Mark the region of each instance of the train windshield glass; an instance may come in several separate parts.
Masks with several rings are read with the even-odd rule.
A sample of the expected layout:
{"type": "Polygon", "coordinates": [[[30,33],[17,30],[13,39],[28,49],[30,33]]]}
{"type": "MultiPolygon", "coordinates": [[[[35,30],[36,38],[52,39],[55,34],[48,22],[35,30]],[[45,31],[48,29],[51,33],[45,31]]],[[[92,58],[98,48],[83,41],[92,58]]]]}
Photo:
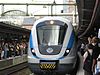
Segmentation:
{"type": "Polygon", "coordinates": [[[67,26],[63,25],[65,26],[57,25],[42,25],[44,26],[37,27],[37,33],[38,41],[39,45],[62,45],[63,43],[63,42],[67,28],[67,26]]]}

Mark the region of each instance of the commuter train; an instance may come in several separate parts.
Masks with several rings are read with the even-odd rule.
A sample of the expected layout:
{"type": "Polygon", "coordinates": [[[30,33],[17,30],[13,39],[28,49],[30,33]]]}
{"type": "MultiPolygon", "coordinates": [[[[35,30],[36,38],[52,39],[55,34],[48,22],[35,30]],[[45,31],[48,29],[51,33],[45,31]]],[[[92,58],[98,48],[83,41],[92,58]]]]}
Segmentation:
{"type": "Polygon", "coordinates": [[[60,17],[56,17],[50,16],[52,17],[45,17],[36,21],[33,26],[32,30],[31,31],[29,42],[28,55],[28,63],[31,70],[33,72],[38,75],[43,75],[41,74],[45,75],[43,74],[50,75],[54,75],[49,73],[52,73],[57,73],[55,74],[60,75],[64,74],[63,75],[67,73],[72,73],[75,68],[77,61],[77,55],[76,42],[76,38],[74,30],[72,25],[70,21],[64,18],[60,17]],[[47,74],[45,73],[47,73],[49,74],[47,74]]]}

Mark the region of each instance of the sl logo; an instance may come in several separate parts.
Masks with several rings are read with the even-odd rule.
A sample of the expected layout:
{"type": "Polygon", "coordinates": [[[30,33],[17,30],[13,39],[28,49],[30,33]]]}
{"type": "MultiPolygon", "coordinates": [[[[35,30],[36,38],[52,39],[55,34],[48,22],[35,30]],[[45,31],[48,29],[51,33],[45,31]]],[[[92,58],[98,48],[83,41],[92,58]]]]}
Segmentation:
{"type": "Polygon", "coordinates": [[[52,48],[48,48],[46,51],[49,53],[52,53],[53,51],[53,49],[52,48]]]}

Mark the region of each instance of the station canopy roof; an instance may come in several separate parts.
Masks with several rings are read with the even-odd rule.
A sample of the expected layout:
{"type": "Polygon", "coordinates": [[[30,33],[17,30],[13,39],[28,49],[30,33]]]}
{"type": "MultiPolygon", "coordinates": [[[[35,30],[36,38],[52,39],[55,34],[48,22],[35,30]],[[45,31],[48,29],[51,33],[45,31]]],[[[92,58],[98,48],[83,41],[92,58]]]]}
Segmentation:
{"type": "Polygon", "coordinates": [[[100,7],[100,0],[76,0],[77,5],[78,9],[79,16],[79,20],[78,35],[79,38],[86,36],[93,35],[97,35],[97,32],[100,27],[99,23],[100,25],[100,20],[99,22],[100,18],[100,13],[99,15],[100,7]]]}

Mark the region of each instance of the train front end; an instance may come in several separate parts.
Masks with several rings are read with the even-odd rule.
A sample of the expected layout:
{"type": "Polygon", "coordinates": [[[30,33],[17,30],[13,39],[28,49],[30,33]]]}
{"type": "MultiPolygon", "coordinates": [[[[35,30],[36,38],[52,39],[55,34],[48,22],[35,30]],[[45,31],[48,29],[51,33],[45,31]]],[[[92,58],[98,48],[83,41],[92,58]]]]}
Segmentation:
{"type": "Polygon", "coordinates": [[[50,72],[51,71],[61,75],[61,74],[65,74],[71,72],[75,67],[76,62],[77,58],[77,52],[75,44],[75,36],[74,32],[73,27],[69,21],[65,19],[58,17],[48,17],[50,18],[46,17],[48,18],[44,18],[37,21],[34,25],[31,32],[29,44],[28,57],[28,61],[30,69],[31,67],[32,72],[34,72],[36,74],[40,74],[40,75],[44,73],[50,72]]]}

